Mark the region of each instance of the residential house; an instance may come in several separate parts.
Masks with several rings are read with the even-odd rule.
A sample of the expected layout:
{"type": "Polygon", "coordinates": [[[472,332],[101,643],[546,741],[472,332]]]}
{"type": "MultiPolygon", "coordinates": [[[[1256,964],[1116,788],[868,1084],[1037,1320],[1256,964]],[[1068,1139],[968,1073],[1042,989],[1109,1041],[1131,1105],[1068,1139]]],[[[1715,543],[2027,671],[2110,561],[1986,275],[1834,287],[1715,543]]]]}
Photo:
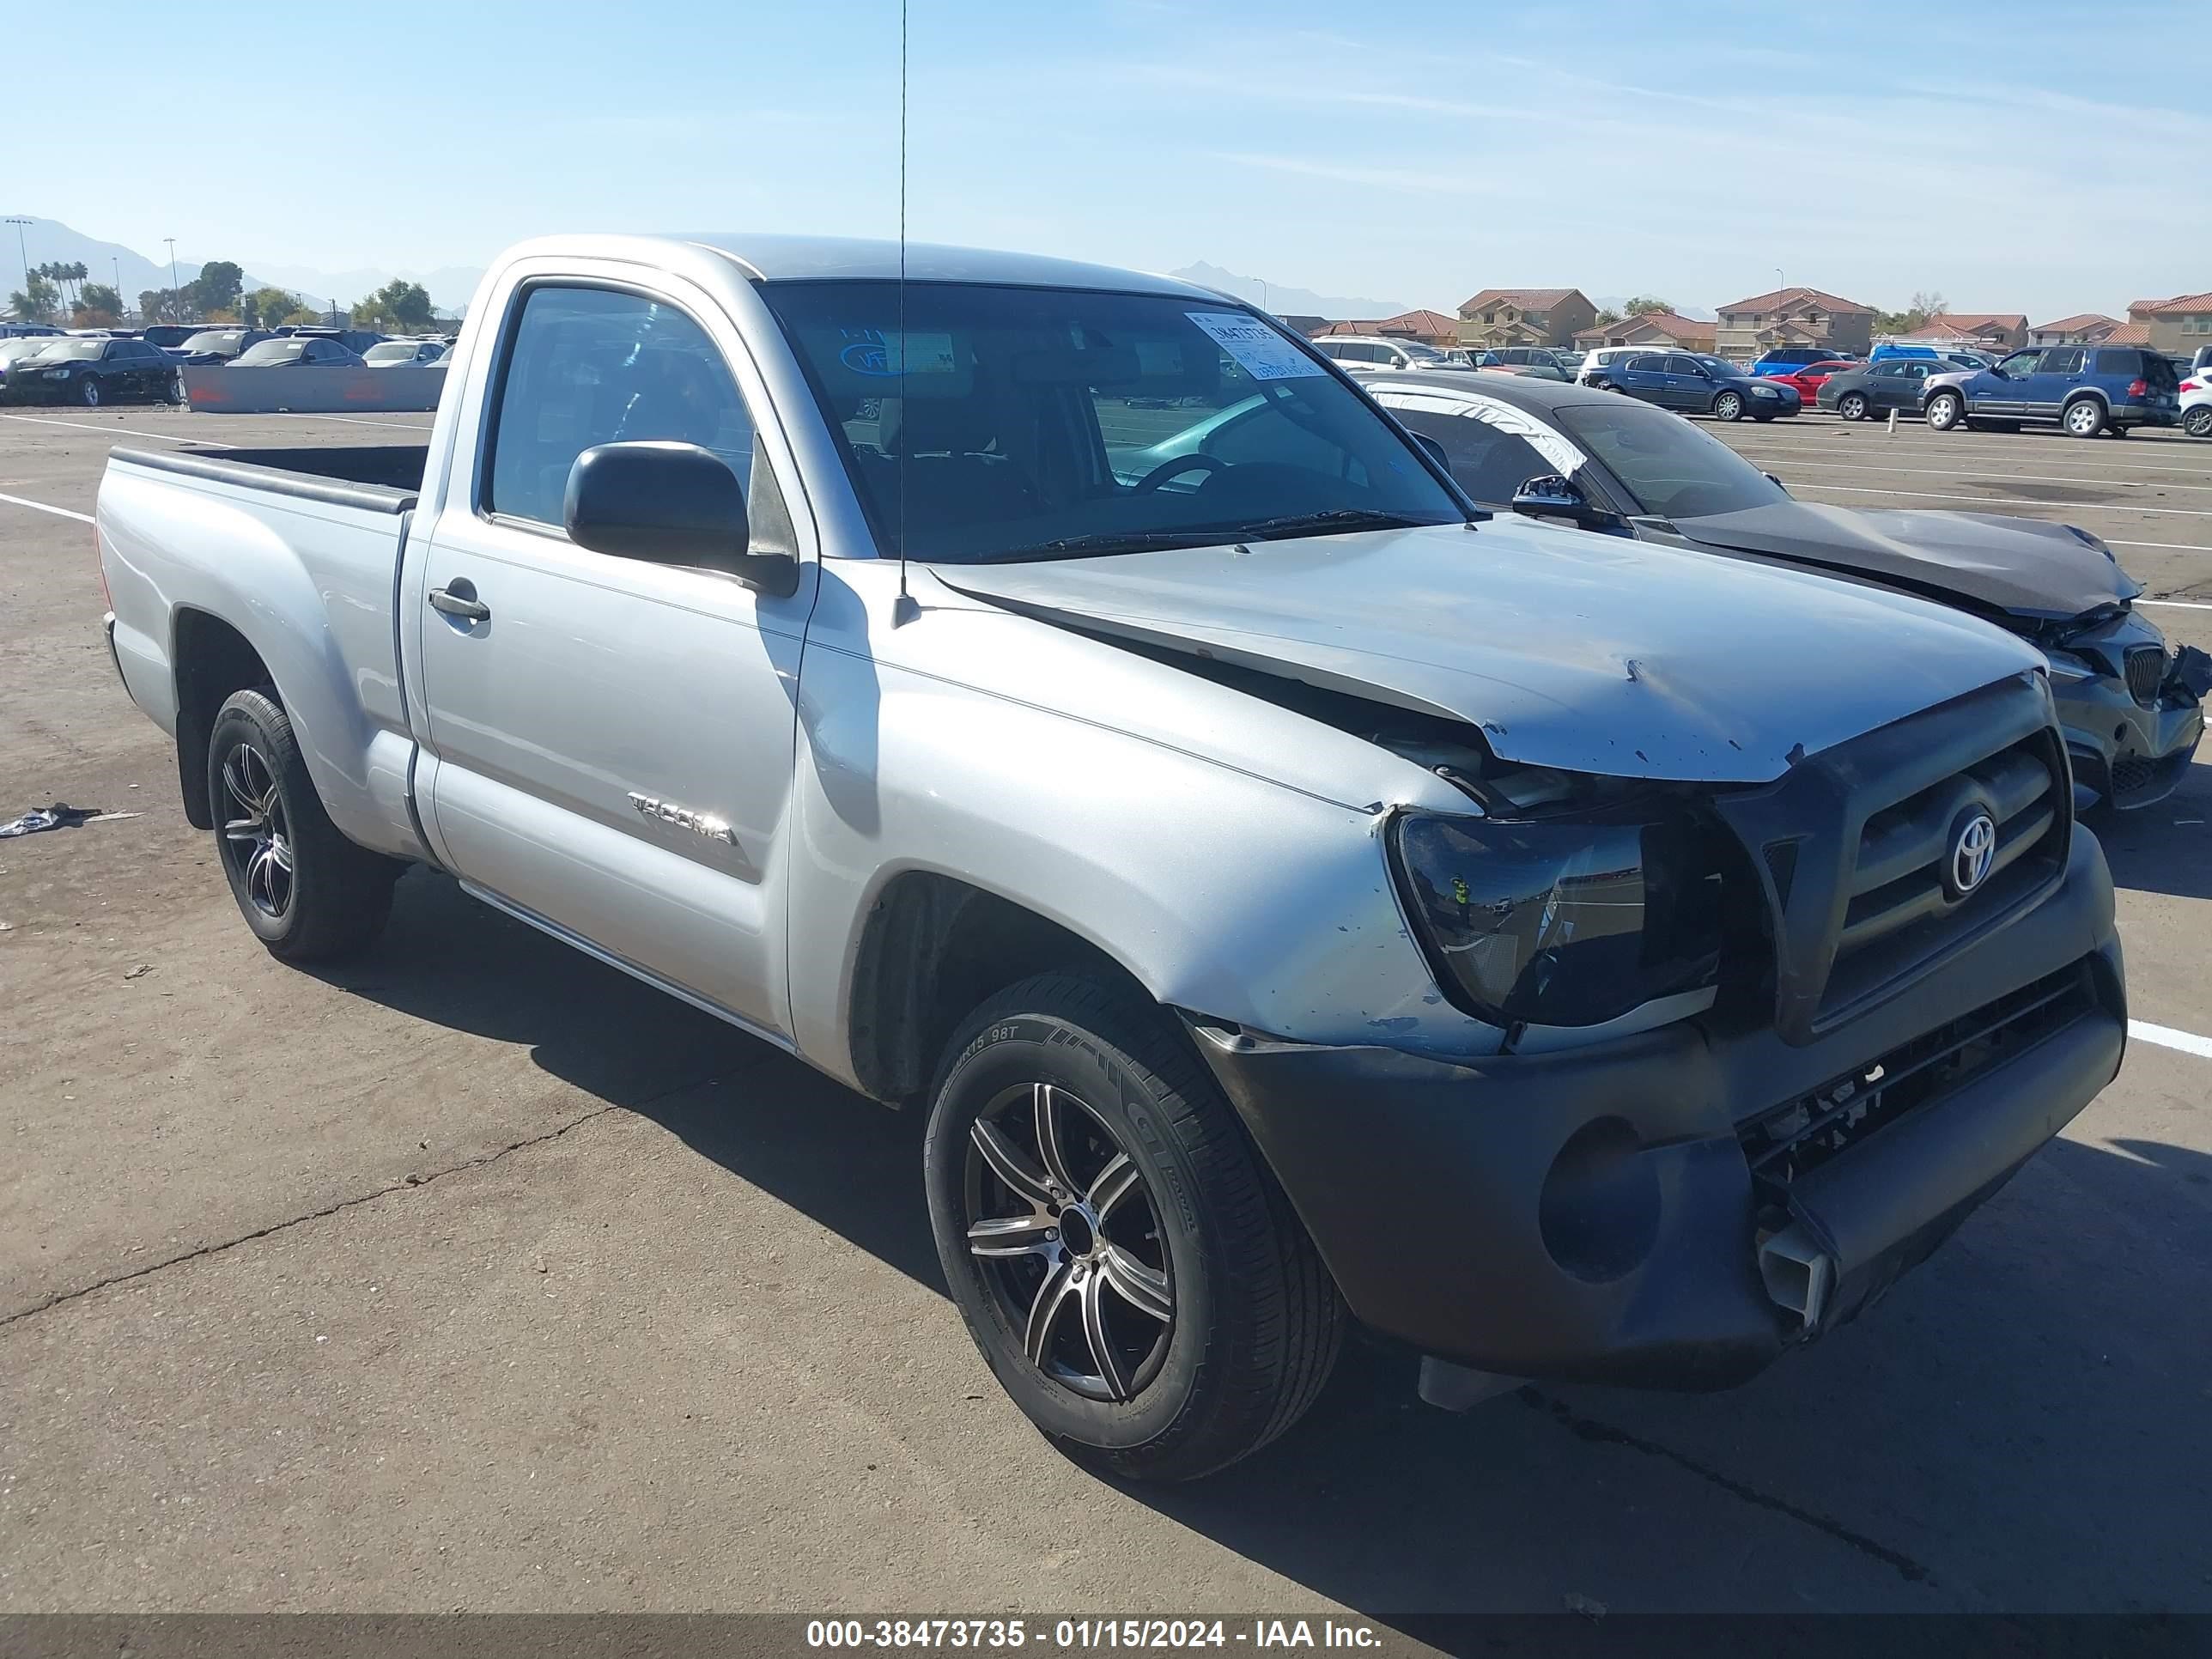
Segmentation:
{"type": "Polygon", "coordinates": [[[1572,343],[1578,349],[1648,344],[1651,346],[1711,353],[1716,347],[1717,324],[1706,320],[1703,322],[1669,312],[1657,312],[1625,317],[1607,325],[1595,325],[1576,332],[1572,343]]]}
{"type": "Polygon", "coordinates": [[[1808,287],[1794,286],[1737,301],[1719,308],[1716,349],[1717,354],[1747,364],[1774,348],[1813,345],[1844,356],[1865,356],[1871,349],[1875,308],[1808,287]]]}
{"type": "Polygon", "coordinates": [[[1308,337],[1315,337],[1328,326],[1330,319],[1322,316],[1299,313],[1278,313],[1277,320],[1308,337]]]}
{"type": "Polygon", "coordinates": [[[1435,311],[1421,307],[1389,319],[1337,321],[1309,332],[1309,338],[1333,336],[1362,336],[1409,339],[1444,349],[1459,343],[1455,319],[1435,311]]]}
{"type": "MultiPolygon", "coordinates": [[[[2159,300],[2134,301],[2130,307],[2130,322],[2145,325],[2147,337],[2141,342],[2161,352],[2191,357],[2199,348],[2212,344],[2212,291],[2159,300]]],[[[2114,336],[2107,343],[2119,343],[2114,336]]]]}
{"type": "Polygon", "coordinates": [[[1456,343],[1471,347],[1568,345],[1577,332],[1595,324],[1596,307],[1578,289],[1486,289],[1462,303],[1459,309],[1456,343]]]}
{"type": "Polygon", "coordinates": [[[2000,356],[2027,344],[2028,327],[2025,314],[1946,313],[1931,315],[1919,328],[1897,338],[1936,345],[1960,345],[1978,348],[2000,356]]]}
{"type": "Polygon", "coordinates": [[[2033,346],[2073,344],[2093,344],[2105,342],[2112,331],[2120,326],[2119,320],[2100,313],[2082,313],[2029,328],[2027,343],[2033,346]]]}

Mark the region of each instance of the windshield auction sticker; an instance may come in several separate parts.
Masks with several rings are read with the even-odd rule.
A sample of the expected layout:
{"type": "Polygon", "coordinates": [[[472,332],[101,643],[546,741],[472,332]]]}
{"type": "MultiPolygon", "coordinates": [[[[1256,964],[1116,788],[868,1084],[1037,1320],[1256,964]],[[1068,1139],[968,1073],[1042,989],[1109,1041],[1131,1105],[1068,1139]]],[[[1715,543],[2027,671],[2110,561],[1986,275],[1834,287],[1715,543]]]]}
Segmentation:
{"type": "Polygon", "coordinates": [[[1189,312],[1186,316],[1219,344],[1254,380],[1264,381],[1324,374],[1322,364],[1304,354],[1265,324],[1246,314],[1231,313],[1189,312]]]}

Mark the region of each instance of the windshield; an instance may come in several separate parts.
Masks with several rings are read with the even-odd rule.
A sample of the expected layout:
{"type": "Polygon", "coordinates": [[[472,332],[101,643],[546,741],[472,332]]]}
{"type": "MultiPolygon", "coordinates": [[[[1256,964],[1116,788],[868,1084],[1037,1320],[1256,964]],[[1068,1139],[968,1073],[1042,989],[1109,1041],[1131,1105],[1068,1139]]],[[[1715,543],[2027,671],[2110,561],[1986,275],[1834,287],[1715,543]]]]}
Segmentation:
{"type": "Polygon", "coordinates": [[[1743,373],[1735,364],[1717,356],[1693,353],[1694,360],[1715,375],[1733,377],[1743,373]]]}
{"type": "Polygon", "coordinates": [[[1461,522],[1466,513],[1408,440],[1291,335],[1224,301],[1117,293],[927,282],[905,286],[890,281],[768,283],[761,291],[794,346],[843,454],[882,553],[953,562],[1048,558],[1414,524],[1461,522]]]}
{"type": "Polygon", "coordinates": [[[56,343],[54,337],[25,337],[0,341],[0,361],[15,361],[38,355],[52,348],[56,343]]]}
{"type": "Polygon", "coordinates": [[[1413,360],[1418,362],[1443,362],[1452,361],[1446,352],[1421,343],[1411,341],[1400,341],[1395,343],[1413,360]]]}
{"type": "Polygon", "coordinates": [[[1680,417],[1650,406],[1626,401],[1619,404],[1577,404],[1560,407],[1555,413],[1567,431],[1620,479],[1637,500],[1638,510],[1644,514],[1671,518],[1695,518],[1767,506],[1789,500],[1788,493],[1723,443],[1680,417]]]}
{"type": "Polygon", "coordinates": [[[99,359],[107,343],[104,338],[76,339],[51,343],[40,356],[41,361],[51,362],[99,359]]]}
{"type": "Polygon", "coordinates": [[[387,343],[372,346],[366,354],[365,361],[373,363],[407,361],[414,356],[422,349],[416,343],[387,343]]]}
{"type": "Polygon", "coordinates": [[[184,342],[182,349],[190,353],[217,353],[224,355],[235,355],[240,349],[244,336],[237,332],[203,331],[191,336],[184,342]]]}
{"type": "Polygon", "coordinates": [[[234,366],[243,367],[278,365],[298,359],[306,352],[305,342],[288,339],[263,342],[237,355],[234,366]]]}

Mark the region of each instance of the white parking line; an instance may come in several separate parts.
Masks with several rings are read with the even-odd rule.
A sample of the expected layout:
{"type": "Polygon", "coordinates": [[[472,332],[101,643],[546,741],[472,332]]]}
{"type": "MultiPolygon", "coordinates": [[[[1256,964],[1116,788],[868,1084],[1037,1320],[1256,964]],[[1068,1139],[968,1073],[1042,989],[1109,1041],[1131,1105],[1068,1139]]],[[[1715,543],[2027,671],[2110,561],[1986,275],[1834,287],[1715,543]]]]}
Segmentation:
{"type": "MultiPolygon", "coordinates": [[[[1795,451],[1806,445],[1822,446],[1845,453],[1865,453],[1870,451],[1859,446],[1880,445],[1877,452],[1913,459],[1943,458],[1970,463],[1978,454],[1984,459],[1994,454],[2008,460],[2021,459],[2021,451],[2013,448],[1981,448],[1974,445],[1914,441],[1903,435],[1893,441],[1876,429],[1869,433],[1863,440],[1823,437],[1817,429],[1784,434],[1765,429],[1754,432],[1731,432],[1726,435],[1733,448],[1740,444],[1772,444],[1780,450],[1795,451]]],[[[2128,471],[2148,471],[2203,477],[2212,466],[2212,446],[2207,446],[2204,460],[2198,465],[2167,465],[2121,458],[2110,450],[2100,451],[2128,471]]]]}
{"type": "Polygon", "coordinates": [[[2146,548],[2204,553],[2212,553],[2212,548],[2199,545],[2124,540],[2104,538],[2111,546],[2146,548]]]}
{"type": "Polygon", "coordinates": [[[0,494],[0,501],[22,507],[69,519],[89,525],[96,522],[92,515],[70,509],[6,494],[0,494]]]}
{"type": "Polygon", "coordinates": [[[2184,608],[2212,611],[2212,603],[2149,599],[2139,599],[2135,602],[2137,605],[2149,605],[2170,608],[2184,608]]]}
{"type": "MultiPolygon", "coordinates": [[[[1898,475],[1928,476],[1957,478],[1971,469],[1881,466],[1836,462],[1802,460],[1793,457],[1777,464],[1820,470],[1839,470],[1898,475]]],[[[2212,491],[2212,483],[2189,484],[2170,484],[2148,481],[2046,474],[2039,471],[2032,476],[2034,483],[2078,483],[2094,486],[2198,491],[2212,491]]],[[[1991,482],[2004,482],[2002,477],[1991,482]]]]}
{"type": "Polygon", "coordinates": [[[45,417],[33,417],[9,414],[0,417],[21,422],[159,439],[170,441],[197,444],[213,448],[230,448],[235,447],[210,440],[174,434],[45,417]]]}
{"type": "Polygon", "coordinates": [[[2031,499],[1991,497],[1950,492],[1890,489],[1808,482],[1801,488],[1831,493],[1857,493],[1880,495],[1966,501],[1983,506],[2003,505],[2075,511],[2117,511],[2160,515],[2212,518],[2212,509],[2194,509],[2067,501],[2045,501],[2031,499]]]}
{"type": "Polygon", "coordinates": [[[2129,1021],[2129,1033],[2133,1038],[2212,1060],[2212,1038],[2133,1018],[2129,1021]]]}
{"type": "Polygon", "coordinates": [[[432,422],[417,423],[374,420],[363,417],[303,412],[284,412],[276,418],[325,420],[344,423],[398,429],[428,432],[433,429],[432,422]]]}

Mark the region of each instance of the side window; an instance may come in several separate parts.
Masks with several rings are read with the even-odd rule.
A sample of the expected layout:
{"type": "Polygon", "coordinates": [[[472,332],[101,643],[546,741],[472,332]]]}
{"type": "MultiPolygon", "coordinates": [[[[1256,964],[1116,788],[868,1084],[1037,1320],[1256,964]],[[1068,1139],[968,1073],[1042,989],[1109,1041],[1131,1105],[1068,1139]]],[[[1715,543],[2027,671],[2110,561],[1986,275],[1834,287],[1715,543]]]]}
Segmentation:
{"type": "Polygon", "coordinates": [[[2004,359],[1998,366],[2007,377],[2016,380],[2037,372],[2039,364],[2045,354],[2039,350],[2028,350],[2016,353],[2004,359]]]}
{"type": "Polygon", "coordinates": [[[2054,348],[2043,354],[2040,372],[2067,374],[2081,373],[2084,364],[2085,352],[2080,348],[2054,348]]]}
{"type": "Polygon", "coordinates": [[[1477,501],[1495,504],[1509,503],[1522,483],[1533,477],[1559,473],[1562,469],[1539,452],[1528,440],[1472,415],[1454,416],[1426,410],[1394,409],[1393,413],[1411,430],[1437,441],[1443,449],[1450,471],[1463,489],[1477,501]]]}
{"type": "Polygon", "coordinates": [[[2139,371],[2140,359],[2135,351],[2121,349],[2099,349],[2094,356],[2095,372],[2100,374],[2135,376],[2139,371]]]}
{"type": "Polygon", "coordinates": [[[1663,372],[1664,361],[1661,356],[1648,355],[1641,355],[1629,357],[1622,366],[1626,370],[1634,372],[1663,372]]]}
{"type": "Polygon", "coordinates": [[[651,440],[686,441],[708,448],[726,461],[750,495],[753,472],[754,425],[720,352],[696,320],[671,306],[636,295],[604,289],[541,286],[526,291],[499,392],[483,507],[489,512],[558,526],[569,471],[582,451],[603,443],[651,440]]]}
{"type": "Polygon", "coordinates": [[[1693,359],[1680,356],[1670,356],[1665,361],[1667,372],[1674,374],[1694,377],[1703,373],[1700,367],[1693,359]]]}

